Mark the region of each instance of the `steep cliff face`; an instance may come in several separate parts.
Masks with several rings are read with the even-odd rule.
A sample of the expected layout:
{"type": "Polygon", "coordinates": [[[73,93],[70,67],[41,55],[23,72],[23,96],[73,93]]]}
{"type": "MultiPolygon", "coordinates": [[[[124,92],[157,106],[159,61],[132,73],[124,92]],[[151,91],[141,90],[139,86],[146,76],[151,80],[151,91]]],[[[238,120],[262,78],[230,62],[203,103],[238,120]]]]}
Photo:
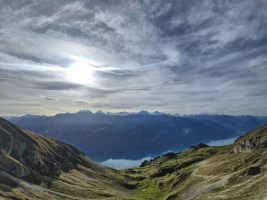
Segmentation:
{"type": "Polygon", "coordinates": [[[235,153],[242,152],[249,152],[262,149],[265,148],[267,148],[267,126],[263,126],[265,127],[262,127],[253,132],[251,132],[247,134],[244,136],[239,137],[235,142],[234,145],[233,150],[235,153]]]}

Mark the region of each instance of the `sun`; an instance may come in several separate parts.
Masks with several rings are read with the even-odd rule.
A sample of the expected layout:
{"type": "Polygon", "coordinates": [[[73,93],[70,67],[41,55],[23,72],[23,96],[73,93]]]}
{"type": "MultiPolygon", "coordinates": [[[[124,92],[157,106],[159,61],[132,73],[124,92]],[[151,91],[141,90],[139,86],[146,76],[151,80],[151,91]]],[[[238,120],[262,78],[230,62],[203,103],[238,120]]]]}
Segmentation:
{"type": "Polygon", "coordinates": [[[81,59],[76,61],[68,68],[67,69],[67,73],[66,71],[69,80],[78,84],[84,84],[82,85],[92,84],[93,82],[93,78],[94,68],[90,63],[89,61],[81,59]]]}

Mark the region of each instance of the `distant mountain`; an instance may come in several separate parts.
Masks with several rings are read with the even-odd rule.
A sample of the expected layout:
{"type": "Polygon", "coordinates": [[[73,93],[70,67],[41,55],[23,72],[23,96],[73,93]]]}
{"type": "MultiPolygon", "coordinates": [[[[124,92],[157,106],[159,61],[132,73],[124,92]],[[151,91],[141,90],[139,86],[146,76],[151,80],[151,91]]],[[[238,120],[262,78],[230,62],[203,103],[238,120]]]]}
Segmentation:
{"type": "Polygon", "coordinates": [[[81,111],[77,113],[70,113],[58,114],[54,116],[40,116],[28,115],[21,117],[12,118],[11,121],[17,125],[35,132],[61,140],[80,149],[90,157],[98,161],[103,161],[110,158],[117,159],[123,158],[126,159],[137,159],[149,156],[157,155],[170,150],[181,150],[189,146],[197,144],[201,142],[206,143],[210,141],[227,139],[237,137],[262,125],[267,123],[267,118],[263,117],[243,116],[207,115],[174,116],[158,112],[150,113],[143,111],[136,113],[117,113],[119,114],[99,112],[93,113],[89,111],[81,111]]]}
{"type": "Polygon", "coordinates": [[[207,120],[220,124],[241,134],[254,130],[259,127],[267,123],[267,117],[262,117],[248,116],[250,115],[244,116],[238,116],[220,115],[191,115],[190,117],[194,119],[205,120],[207,120]]]}

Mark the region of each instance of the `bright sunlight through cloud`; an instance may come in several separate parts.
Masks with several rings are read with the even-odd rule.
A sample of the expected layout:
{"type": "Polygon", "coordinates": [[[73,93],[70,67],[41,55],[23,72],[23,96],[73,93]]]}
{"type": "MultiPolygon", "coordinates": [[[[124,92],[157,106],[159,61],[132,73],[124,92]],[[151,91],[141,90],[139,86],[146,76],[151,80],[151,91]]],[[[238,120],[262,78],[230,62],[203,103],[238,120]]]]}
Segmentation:
{"type": "Polygon", "coordinates": [[[67,75],[69,80],[76,83],[84,85],[88,85],[93,83],[94,76],[93,78],[93,76],[94,68],[87,59],[80,59],[76,61],[67,69],[67,75]]]}

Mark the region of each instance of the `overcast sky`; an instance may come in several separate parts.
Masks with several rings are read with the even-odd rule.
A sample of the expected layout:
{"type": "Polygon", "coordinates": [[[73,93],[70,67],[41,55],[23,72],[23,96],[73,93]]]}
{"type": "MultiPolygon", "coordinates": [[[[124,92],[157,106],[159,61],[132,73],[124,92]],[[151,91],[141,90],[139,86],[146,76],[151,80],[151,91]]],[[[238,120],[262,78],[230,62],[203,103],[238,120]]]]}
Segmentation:
{"type": "Polygon", "coordinates": [[[142,0],[138,1],[130,0],[82,0],[78,1],[68,0],[0,0],[0,115],[51,114],[62,112],[73,112],[84,109],[116,112],[144,110],[186,114],[193,113],[202,113],[267,115],[267,0],[261,0],[217,0],[176,0],[142,0]]]}

